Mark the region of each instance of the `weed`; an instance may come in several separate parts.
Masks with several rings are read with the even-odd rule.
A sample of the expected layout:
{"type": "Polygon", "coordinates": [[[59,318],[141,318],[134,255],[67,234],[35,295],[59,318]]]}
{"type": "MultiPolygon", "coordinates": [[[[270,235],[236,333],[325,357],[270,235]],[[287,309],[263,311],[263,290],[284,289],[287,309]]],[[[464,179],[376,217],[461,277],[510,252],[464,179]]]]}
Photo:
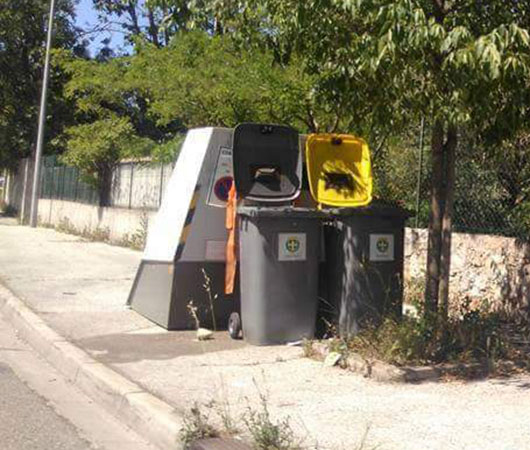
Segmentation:
{"type": "Polygon", "coordinates": [[[59,222],[59,224],[55,227],[56,231],[68,234],[80,235],[80,233],[70,221],[67,217],[63,217],[59,222]]]}
{"type": "Polygon", "coordinates": [[[83,229],[83,231],[79,234],[83,237],[91,241],[102,242],[110,242],[110,230],[108,227],[102,228],[97,228],[91,230],[88,228],[83,229]]]}
{"type": "Polygon", "coordinates": [[[219,418],[223,426],[223,434],[227,435],[232,436],[236,435],[239,431],[231,411],[230,404],[226,401],[211,401],[207,406],[213,410],[219,418]]]}
{"type": "Polygon", "coordinates": [[[218,299],[218,294],[213,294],[212,289],[211,283],[211,279],[204,268],[201,269],[204,279],[203,287],[208,297],[211,315],[212,317],[212,326],[214,331],[217,331],[216,326],[216,321],[214,305],[214,301],[218,299]]]}
{"type": "Polygon", "coordinates": [[[194,320],[196,327],[197,331],[200,327],[200,322],[197,313],[198,309],[194,304],[193,300],[189,300],[187,306],[188,311],[193,320],[194,320]]]}
{"type": "Polygon", "coordinates": [[[126,233],[120,240],[116,241],[111,240],[110,233],[110,229],[107,227],[98,227],[94,229],[86,227],[81,230],[71,223],[71,222],[67,217],[63,217],[55,227],[53,224],[39,222],[39,226],[49,228],[54,228],[56,231],[81,237],[94,242],[103,242],[130,248],[137,250],[141,250],[144,249],[147,230],[147,222],[144,223],[148,218],[147,214],[143,214],[141,219],[142,223],[139,229],[131,235],[126,233]]]}
{"type": "Polygon", "coordinates": [[[445,320],[441,319],[438,315],[428,313],[420,309],[418,318],[405,317],[401,320],[386,318],[380,326],[368,327],[348,341],[348,350],[357,352],[364,356],[380,359],[392,363],[400,365],[408,363],[438,363],[452,361],[466,362],[486,359],[490,363],[507,354],[508,343],[506,337],[501,333],[501,317],[497,314],[470,308],[467,302],[461,308],[460,312],[445,320]]]}
{"type": "Polygon", "coordinates": [[[82,230],[80,230],[73,225],[67,217],[63,217],[55,228],[59,232],[79,236],[92,241],[105,242],[109,242],[110,238],[110,232],[109,228],[97,228],[93,230],[87,227],[82,230]]]}
{"type": "Polygon", "coordinates": [[[297,441],[289,422],[289,418],[285,418],[278,422],[273,422],[269,411],[266,397],[260,392],[260,410],[256,411],[250,408],[248,408],[243,420],[251,436],[253,443],[253,447],[257,450],[298,450],[302,448],[301,443],[297,441]]]}
{"type": "Polygon", "coordinates": [[[339,353],[342,357],[342,361],[346,359],[350,351],[348,341],[347,339],[337,336],[329,339],[327,345],[329,352],[339,353]]]}
{"type": "Polygon", "coordinates": [[[403,288],[404,304],[413,306],[418,309],[423,304],[424,298],[424,286],[425,284],[424,279],[418,277],[407,279],[404,283],[403,288]]]}
{"type": "Polygon", "coordinates": [[[368,435],[370,431],[370,427],[368,424],[365,428],[364,432],[362,435],[361,439],[355,447],[354,450],[366,450],[369,448],[373,450],[374,450],[378,447],[372,447],[374,446],[368,447],[367,445],[368,435]]]}
{"type": "Polygon", "coordinates": [[[148,227],[149,217],[146,211],[142,211],[140,218],[140,225],[135,232],[131,234],[127,233],[116,243],[121,246],[130,248],[141,251],[144,249],[146,243],[148,227]]]}
{"type": "Polygon", "coordinates": [[[9,217],[16,217],[18,213],[18,210],[13,206],[9,204],[5,204],[3,201],[1,205],[0,204],[0,209],[4,215],[4,216],[9,217]]]}
{"type": "Polygon", "coordinates": [[[308,358],[312,358],[316,356],[316,353],[313,344],[314,344],[313,340],[309,339],[304,339],[302,342],[302,348],[304,356],[308,358]]]}
{"type": "Polygon", "coordinates": [[[203,439],[219,437],[220,435],[219,431],[209,423],[209,415],[203,413],[197,403],[190,409],[190,414],[184,414],[183,426],[179,434],[179,436],[185,450],[190,448],[191,444],[198,440],[203,439]]]}

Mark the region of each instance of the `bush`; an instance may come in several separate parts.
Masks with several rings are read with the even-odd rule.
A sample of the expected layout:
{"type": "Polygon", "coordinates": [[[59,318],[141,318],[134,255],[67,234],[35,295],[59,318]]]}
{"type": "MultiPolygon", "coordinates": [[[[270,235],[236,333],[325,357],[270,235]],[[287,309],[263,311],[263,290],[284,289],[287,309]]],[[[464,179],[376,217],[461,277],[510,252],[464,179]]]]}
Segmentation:
{"type": "Polygon", "coordinates": [[[13,206],[9,204],[7,204],[2,201],[1,203],[0,201],[0,211],[7,217],[16,217],[18,213],[17,209],[13,206]]]}
{"type": "Polygon", "coordinates": [[[388,317],[379,327],[369,327],[342,345],[349,351],[357,352],[365,356],[380,359],[398,365],[413,363],[417,364],[485,360],[494,361],[507,355],[509,348],[508,341],[502,331],[500,314],[490,312],[485,308],[471,308],[467,301],[456,314],[446,320],[441,319],[437,316],[425,313],[420,306],[418,317],[405,317],[399,321],[388,317]]]}

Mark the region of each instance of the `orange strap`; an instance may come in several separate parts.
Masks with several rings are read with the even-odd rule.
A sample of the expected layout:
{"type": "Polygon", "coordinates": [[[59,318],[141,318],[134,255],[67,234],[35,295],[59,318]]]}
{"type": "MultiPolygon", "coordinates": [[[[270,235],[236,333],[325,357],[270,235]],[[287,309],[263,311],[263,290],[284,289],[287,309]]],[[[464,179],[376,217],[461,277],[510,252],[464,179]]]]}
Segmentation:
{"type": "Polygon", "coordinates": [[[226,209],[226,221],[225,225],[228,232],[228,237],[226,249],[225,289],[225,294],[232,294],[234,290],[237,263],[236,246],[236,219],[237,199],[237,195],[234,182],[229,192],[229,194],[226,209]]]}

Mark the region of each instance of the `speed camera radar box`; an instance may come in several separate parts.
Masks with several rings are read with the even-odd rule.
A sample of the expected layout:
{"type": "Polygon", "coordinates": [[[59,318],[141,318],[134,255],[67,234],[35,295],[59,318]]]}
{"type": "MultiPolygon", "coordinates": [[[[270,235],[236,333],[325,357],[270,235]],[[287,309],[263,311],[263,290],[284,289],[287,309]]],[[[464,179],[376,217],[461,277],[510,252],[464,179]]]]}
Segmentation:
{"type": "Polygon", "coordinates": [[[224,291],[225,253],[227,234],[225,227],[225,208],[232,182],[232,130],[220,128],[203,128],[189,131],[184,142],[166,190],[160,209],[149,227],[145,250],[130,293],[128,302],[133,309],[147,318],[167,329],[188,329],[197,326],[190,309],[194,307],[201,326],[213,327],[214,317],[217,325],[225,325],[231,312],[239,310],[237,294],[233,297],[221,296],[224,291]]]}
{"type": "Polygon", "coordinates": [[[300,193],[302,182],[302,161],[298,133],[290,127],[279,125],[245,123],[239,125],[235,128],[233,142],[235,186],[239,197],[248,200],[265,203],[283,203],[296,199],[300,193]]]}

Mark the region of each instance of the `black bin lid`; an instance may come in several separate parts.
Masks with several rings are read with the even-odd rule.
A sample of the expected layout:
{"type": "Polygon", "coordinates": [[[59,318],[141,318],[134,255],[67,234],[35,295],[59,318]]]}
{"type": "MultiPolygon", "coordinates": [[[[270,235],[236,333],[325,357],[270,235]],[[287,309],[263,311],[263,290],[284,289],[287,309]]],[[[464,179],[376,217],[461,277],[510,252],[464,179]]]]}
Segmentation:
{"type": "Polygon", "coordinates": [[[300,193],[302,178],[302,162],[299,144],[299,135],[295,130],[287,126],[266,124],[244,123],[237,126],[234,131],[233,142],[233,157],[234,183],[239,196],[250,200],[268,202],[277,202],[294,200],[300,193]]]}

